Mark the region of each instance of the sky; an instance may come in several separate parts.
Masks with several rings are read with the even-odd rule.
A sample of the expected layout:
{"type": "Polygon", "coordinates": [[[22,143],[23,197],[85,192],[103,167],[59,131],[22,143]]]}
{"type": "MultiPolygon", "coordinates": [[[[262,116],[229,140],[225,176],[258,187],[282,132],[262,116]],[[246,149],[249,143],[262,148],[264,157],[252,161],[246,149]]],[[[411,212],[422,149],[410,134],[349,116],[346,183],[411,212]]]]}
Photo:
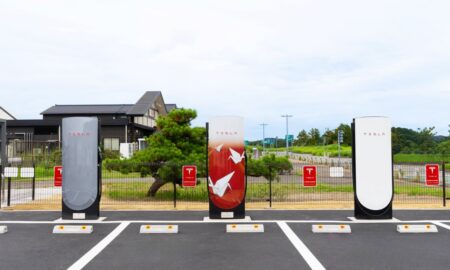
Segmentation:
{"type": "Polygon", "coordinates": [[[245,117],[246,139],[262,139],[262,123],[267,123],[265,137],[284,137],[286,130],[285,114],[294,115],[289,120],[289,133],[296,135],[302,129],[319,128],[322,133],[326,128],[333,129],[341,123],[350,123],[354,117],[378,115],[390,117],[393,125],[415,129],[434,125],[438,134],[448,135],[450,120],[450,1],[379,0],[375,1],[320,1],[249,0],[205,1],[14,1],[0,0],[0,105],[20,120],[41,118],[40,112],[55,104],[131,104],[136,102],[145,91],[161,90],[166,103],[175,103],[180,107],[197,109],[198,117],[193,124],[201,127],[211,116],[236,115],[245,117]]]}

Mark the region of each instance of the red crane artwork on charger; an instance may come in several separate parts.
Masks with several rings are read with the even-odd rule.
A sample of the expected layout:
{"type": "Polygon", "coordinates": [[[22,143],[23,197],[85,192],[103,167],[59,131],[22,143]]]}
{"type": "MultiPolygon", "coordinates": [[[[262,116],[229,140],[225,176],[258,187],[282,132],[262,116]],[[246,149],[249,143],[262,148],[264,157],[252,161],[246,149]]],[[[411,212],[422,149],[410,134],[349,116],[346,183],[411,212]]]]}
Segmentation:
{"type": "Polygon", "coordinates": [[[208,187],[210,200],[218,209],[229,210],[237,207],[244,202],[246,189],[245,161],[245,153],[243,125],[243,119],[239,117],[217,117],[210,120],[209,125],[208,154],[209,164],[208,187]]]}

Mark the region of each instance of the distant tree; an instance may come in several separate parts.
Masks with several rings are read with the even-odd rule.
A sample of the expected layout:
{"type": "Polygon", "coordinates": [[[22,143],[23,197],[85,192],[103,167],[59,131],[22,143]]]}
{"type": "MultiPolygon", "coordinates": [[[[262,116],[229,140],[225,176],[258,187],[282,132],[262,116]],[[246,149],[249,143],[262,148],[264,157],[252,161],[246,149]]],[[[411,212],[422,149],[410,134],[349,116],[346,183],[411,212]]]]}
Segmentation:
{"type": "Polygon", "coordinates": [[[321,136],[320,133],[319,129],[315,128],[313,128],[308,132],[309,138],[308,146],[309,145],[318,145],[320,141],[321,136]]]}
{"type": "Polygon", "coordinates": [[[439,144],[436,148],[436,152],[444,156],[450,156],[450,140],[447,140],[440,143],[439,144]]]}
{"type": "Polygon", "coordinates": [[[402,149],[401,147],[400,134],[395,131],[395,128],[393,128],[391,133],[392,143],[392,151],[394,155],[400,153],[400,152],[402,149]]]}
{"type": "Polygon", "coordinates": [[[333,130],[326,129],[326,130],[322,136],[323,141],[324,139],[324,144],[329,145],[327,144],[332,144],[337,142],[337,135],[335,131],[333,130]]]}
{"type": "Polygon", "coordinates": [[[307,145],[310,139],[309,135],[304,129],[300,131],[295,142],[295,145],[302,146],[307,145]]]}
{"type": "Polygon", "coordinates": [[[434,152],[434,148],[435,148],[437,144],[435,140],[434,139],[435,134],[436,136],[436,132],[434,132],[435,127],[426,127],[422,129],[418,129],[417,138],[417,146],[418,150],[422,153],[427,153],[434,152]]]}
{"type": "Polygon", "coordinates": [[[396,154],[401,152],[404,153],[433,153],[439,151],[436,148],[438,144],[435,137],[434,127],[426,127],[422,129],[417,129],[417,131],[408,128],[392,127],[392,145],[393,153],[396,154]]]}
{"type": "Polygon", "coordinates": [[[411,129],[404,128],[398,127],[393,127],[391,132],[392,136],[392,145],[393,153],[396,154],[402,152],[409,152],[413,151],[416,145],[417,137],[417,132],[411,129]]]}
{"type": "MultiPolygon", "coordinates": [[[[281,138],[276,137],[275,140],[275,147],[283,147],[281,146],[285,145],[285,140],[281,138]]],[[[295,144],[295,141],[294,142],[295,144]]]]}
{"type": "Polygon", "coordinates": [[[271,180],[279,180],[279,175],[292,171],[293,167],[291,163],[287,157],[277,157],[273,154],[267,155],[259,159],[252,159],[249,155],[247,166],[247,172],[249,176],[259,177],[263,177],[270,181],[271,180]]]}

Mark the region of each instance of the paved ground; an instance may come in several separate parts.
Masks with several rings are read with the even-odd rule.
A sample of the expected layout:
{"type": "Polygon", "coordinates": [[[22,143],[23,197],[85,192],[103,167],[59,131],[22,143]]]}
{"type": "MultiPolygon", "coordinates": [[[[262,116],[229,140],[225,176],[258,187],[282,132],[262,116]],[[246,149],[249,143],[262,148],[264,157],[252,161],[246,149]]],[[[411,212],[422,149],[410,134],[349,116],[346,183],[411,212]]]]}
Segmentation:
{"type": "Polygon", "coordinates": [[[0,211],[0,225],[8,225],[8,232],[0,235],[0,269],[94,269],[250,269],[369,269],[448,269],[450,265],[449,247],[450,239],[450,210],[398,210],[394,212],[395,220],[374,222],[370,221],[354,221],[348,218],[353,215],[353,211],[303,211],[295,210],[289,211],[266,210],[246,212],[252,219],[251,223],[264,223],[265,233],[226,234],[225,229],[227,222],[204,222],[203,218],[208,214],[204,211],[102,211],[103,221],[82,221],[95,227],[91,235],[52,235],[53,226],[59,223],[60,212],[48,212],[32,211],[28,212],[8,211],[0,211]],[[424,224],[437,224],[439,232],[434,234],[400,234],[396,232],[396,225],[405,223],[424,224]],[[352,227],[352,234],[312,234],[310,225],[319,223],[348,224],[352,227]],[[141,224],[178,224],[180,230],[179,234],[142,235],[138,233],[141,224]]]}

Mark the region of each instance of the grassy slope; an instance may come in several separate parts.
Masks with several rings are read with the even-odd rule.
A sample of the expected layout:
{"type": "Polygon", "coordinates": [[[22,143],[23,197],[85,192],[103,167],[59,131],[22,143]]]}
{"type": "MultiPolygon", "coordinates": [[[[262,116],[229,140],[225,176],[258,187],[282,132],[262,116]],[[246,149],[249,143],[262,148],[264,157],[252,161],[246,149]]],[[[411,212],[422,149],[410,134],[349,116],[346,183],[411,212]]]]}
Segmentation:
{"type": "MultiPolygon", "coordinates": [[[[317,156],[321,156],[328,155],[331,157],[338,156],[338,145],[330,145],[322,146],[318,145],[320,146],[295,146],[291,148],[291,151],[295,153],[307,154],[311,154],[317,156]]],[[[341,146],[341,156],[346,157],[351,157],[351,147],[349,146],[343,146],[345,145],[341,146]]],[[[267,149],[270,151],[285,151],[285,148],[270,148],[272,149],[267,149]]]]}
{"type": "Polygon", "coordinates": [[[396,154],[394,157],[394,161],[397,162],[439,162],[443,161],[450,162],[450,156],[435,155],[429,154],[396,154]]]}
{"type": "MultiPolygon", "coordinates": [[[[447,156],[428,154],[396,154],[394,157],[394,162],[438,162],[445,161],[450,163],[450,157],[448,154],[447,156]]],[[[290,150],[295,153],[310,154],[317,156],[324,156],[324,154],[329,154],[330,157],[334,157],[338,155],[338,145],[328,145],[326,146],[295,146],[290,150]]],[[[350,146],[341,146],[341,155],[344,157],[351,157],[352,151],[350,146]]],[[[272,148],[268,151],[285,151],[285,148],[272,148]]]]}

